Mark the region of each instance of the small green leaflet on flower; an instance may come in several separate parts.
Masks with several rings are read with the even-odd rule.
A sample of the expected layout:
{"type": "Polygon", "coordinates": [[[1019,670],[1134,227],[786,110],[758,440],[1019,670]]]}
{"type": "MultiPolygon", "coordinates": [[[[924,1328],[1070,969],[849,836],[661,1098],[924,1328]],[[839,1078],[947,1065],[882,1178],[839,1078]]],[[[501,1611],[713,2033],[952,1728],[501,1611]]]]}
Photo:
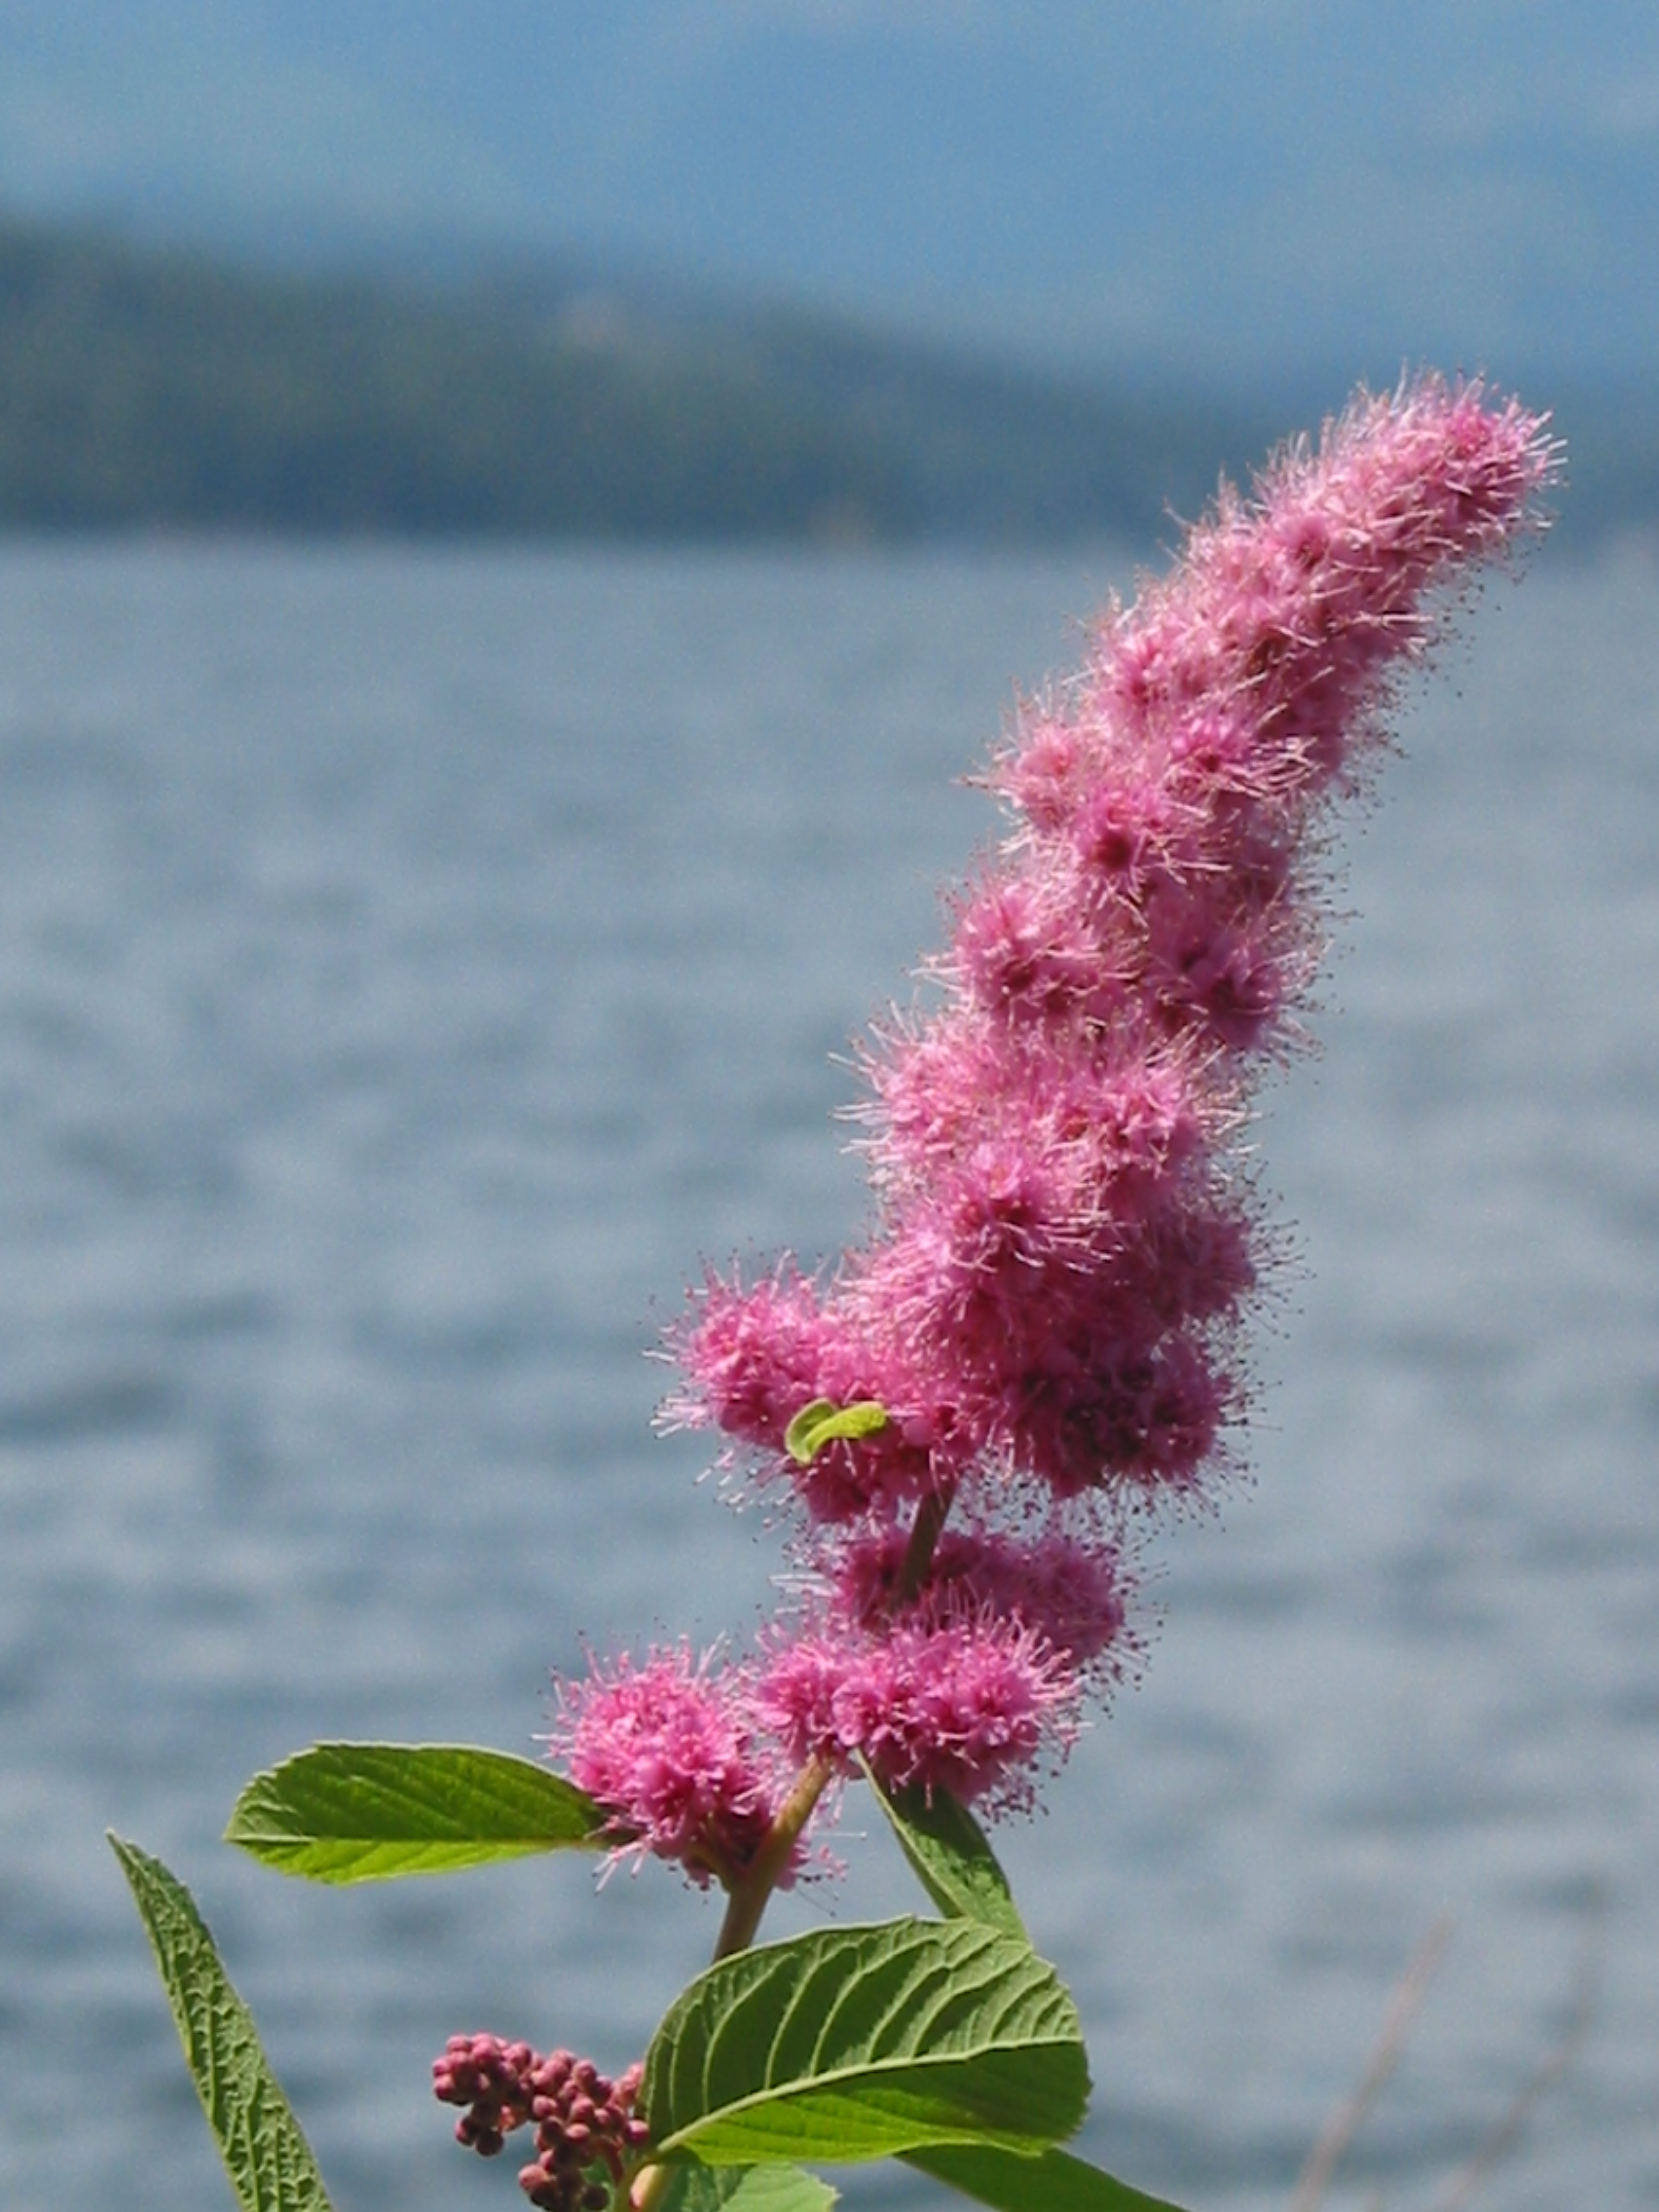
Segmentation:
{"type": "Polygon", "coordinates": [[[854,1440],[877,1432],[888,1425],[890,1418],[885,1407],[876,1401],[857,1401],[840,1408],[830,1399],[820,1397],[810,1401],[790,1420],[784,1442],[791,1456],[800,1465],[809,1466],[821,1450],[835,1440],[854,1440]]]}
{"type": "Polygon", "coordinates": [[[314,2157],[270,2066],[248,2009],[227,1977],[213,1941],[187,1889],[158,1861],[111,1832],[108,1838],[127,1878],[151,1943],[192,2078],[242,2212],[332,2212],[314,2157]]]}
{"type": "Polygon", "coordinates": [[[249,1781],[233,1810],[225,1838],[278,1871],[332,1884],[447,1871],[559,1849],[607,1849],[612,1839],[605,1833],[606,1814],[583,1790],[531,1760],[487,1749],[461,1746],[325,1743],[311,1748],[249,1781]]]}
{"type": "Polygon", "coordinates": [[[964,1920],[941,1923],[903,1919],[874,1926],[827,1929],[722,1960],[692,1982],[666,2014],[647,2052],[641,2098],[659,2155],[716,2165],[860,2161],[941,2143],[981,2143],[1033,2156],[1072,2133],[1082,2120],[1089,2083],[1076,2008],[1051,1968],[1020,1941],[964,1920]]]}

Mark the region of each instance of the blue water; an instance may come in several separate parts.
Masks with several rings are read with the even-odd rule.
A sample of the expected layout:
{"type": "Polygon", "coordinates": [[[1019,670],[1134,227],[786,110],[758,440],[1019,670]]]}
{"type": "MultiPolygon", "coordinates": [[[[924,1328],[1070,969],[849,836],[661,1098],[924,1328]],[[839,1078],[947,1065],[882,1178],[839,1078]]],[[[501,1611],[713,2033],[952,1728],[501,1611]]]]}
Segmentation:
{"type": "MultiPolygon", "coordinates": [[[[994,738],[1015,688],[1075,658],[1075,630],[1124,562],[46,546],[0,545],[0,2174],[18,2212],[102,2203],[183,2212],[228,2203],[103,1828],[163,1854],[196,1887],[347,2212],[511,2211],[512,2172],[461,2157],[425,2090],[427,2061],[453,2029],[486,2025],[625,2063],[713,1939],[714,1909],[658,1868],[602,1891],[575,1860],[336,1895],[278,1880],[215,1840],[243,1778],[317,1735],[473,1740],[529,1749],[549,1676],[594,1643],[753,1626],[778,1554],[762,1516],[722,1511],[692,1440],[649,1433],[661,1374],[641,1357],[705,1255],[839,1245],[863,1200],[829,1116],[850,1088],[832,1057],[938,934],[933,889],[990,825],[957,776],[994,738]]],[[[1585,1949],[1600,1974],[1587,2040],[1482,2201],[1523,2212],[1659,2204],[1659,567],[1635,548],[1490,590],[1447,674],[1403,718],[1406,750],[1358,843],[1320,1057],[1278,1082],[1258,1137],[1299,1250],[1260,1335],[1256,1485],[1161,1539],[1151,1666],[1076,1752],[1045,1818],[1000,1835],[1035,1935],[1078,1992],[1097,2086],[1084,2150],[1199,2212],[1282,2206],[1308,2144],[1357,2076],[1396,1973],[1439,1914],[1456,1926],[1427,2008],[1330,2201],[1427,2208],[1561,2036],[1585,1949]]],[[[848,1801],[845,1884],[786,1902],[776,1929],[908,1908],[891,1847],[848,1801]]],[[[937,2193],[886,2171],[849,2181],[864,2204],[922,2205],[937,2193]]]]}

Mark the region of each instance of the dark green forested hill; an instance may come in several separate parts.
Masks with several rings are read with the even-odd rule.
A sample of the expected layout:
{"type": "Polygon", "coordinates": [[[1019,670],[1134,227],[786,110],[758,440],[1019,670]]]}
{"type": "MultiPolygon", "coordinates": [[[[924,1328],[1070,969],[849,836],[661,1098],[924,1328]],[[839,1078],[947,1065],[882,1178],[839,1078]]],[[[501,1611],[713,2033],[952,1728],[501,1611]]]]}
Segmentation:
{"type": "Polygon", "coordinates": [[[747,407],[705,376],[675,376],[597,348],[544,343],[508,316],[407,298],[365,283],[260,277],[188,258],[17,231],[0,237],[0,515],[26,523],[213,523],[298,529],[640,531],[699,525],[714,534],[785,527],[836,498],[871,502],[885,523],[888,495],[861,456],[825,424],[798,421],[757,392],[747,407]]]}
{"type": "MultiPolygon", "coordinates": [[[[1053,540],[1114,532],[1149,541],[1202,506],[1221,467],[1245,468],[1296,410],[1268,400],[1235,407],[1041,378],[803,312],[685,302],[549,274],[441,286],[276,275],[99,236],[0,222],[0,525],[218,527],[293,531],[458,532],[713,539],[764,536],[1053,540]]],[[[1579,529],[1659,516],[1659,444],[1650,393],[1575,396],[1559,410],[1574,451],[1565,520],[1579,529]]]]}
{"type": "Polygon", "coordinates": [[[1008,537],[1157,531],[1170,498],[1190,510],[1202,502],[1221,461],[1249,452],[1238,425],[1218,411],[1155,405],[1024,377],[795,313],[659,311],[548,281],[424,294],[384,283],[274,276],[111,240],[0,225],[0,521],[27,525],[215,525],[294,530],[457,531],[722,537],[756,535],[1008,537]]]}

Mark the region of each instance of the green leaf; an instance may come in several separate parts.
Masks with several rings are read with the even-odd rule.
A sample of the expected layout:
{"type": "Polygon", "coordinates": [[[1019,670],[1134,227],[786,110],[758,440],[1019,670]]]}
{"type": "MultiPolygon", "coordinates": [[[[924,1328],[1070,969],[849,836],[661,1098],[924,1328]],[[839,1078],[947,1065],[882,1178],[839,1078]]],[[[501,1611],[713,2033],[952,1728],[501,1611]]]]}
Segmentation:
{"type": "Polygon", "coordinates": [[[786,1450],[800,1465],[808,1465],[826,1445],[839,1439],[857,1439],[886,1427],[890,1418],[885,1407],[874,1401],[859,1401],[840,1408],[832,1400],[821,1397],[808,1402],[792,1419],[785,1433],[786,1450]]]}
{"type": "Polygon", "coordinates": [[[836,2191],[796,2165],[774,2164],[746,2167],[707,2167],[687,2164],[678,2168],[662,2205],[662,2212],[829,2212],[838,2199],[836,2191]]]}
{"type": "Polygon", "coordinates": [[[225,1838],[281,1872],[334,1884],[445,1871],[562,1848],[605,1848],[605,1813],[587,1794],[534,1761],[498,1751],[468,1747],[329,1743],[315,1746],[250,1781],[233,1810],[225,1838]]]}
{"type": "Polygon", "coordinates": [[[646,2055],[642,2103],[660,2153],[725,2166],[802,2158],[832,2163],[867,2159],[938,2143],[981,2141],[1034,2153],[1071,2133],[1080,2122],[1088,2093],[1087,2064],[1076,2009],[1051,1969],[1022,1943],[974,1923],[902,1920],[876,1926],[823,1930],[723,1960],[687,1987],[667,2013],[646,2055]]]}
{"type": "Polygon", "coordinates": [[[193,2080],[237,2196],[245,2212],[330,2212],[329,2201],[312,2152],[263,2051],[252,2017],[227,1977],[212,1939],[187,1890],[161,1862],[111,1832],[108,1839],[124,1870],[150,1939],[193,2080]]]}
{"type": "Polygon", "coordinates": [[[930,1796],[921,1787],[890,1791],[865,1764],[865,1772],[895,1831],[906,1859],[938,1909],[949,1919],[966,1919],[997,1930],[1022,1942],[1028,1938],[1002,1868],[977,1821],[965,1806],[944,1789],[936,1788],[930,1796]]]}
{"type": "Polygon", "coordinates": [[[950,2146],[906,2153],[905,2162],[999,2212],[1179,2212],[1175,2206],[1138,2191],[1097,2168],[1055,2149],[1037,2158],[1026,2158],[982,2146],[950,2146]]]}

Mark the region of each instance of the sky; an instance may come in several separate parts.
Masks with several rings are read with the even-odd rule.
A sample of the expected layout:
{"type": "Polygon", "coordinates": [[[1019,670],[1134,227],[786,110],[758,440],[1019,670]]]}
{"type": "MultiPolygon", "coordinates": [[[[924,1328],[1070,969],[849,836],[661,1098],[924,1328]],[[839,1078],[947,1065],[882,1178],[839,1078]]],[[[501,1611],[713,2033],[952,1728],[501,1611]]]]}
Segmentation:
{"type": "Polygon", "coordinates": [[[1375,376],[1424,358],[1511,378],[1535,370],[1640,381],[1659,366],[1659,11],[1650,0],[0,0],[0,205],[288,251],[350,252],[446,240],[472,251],[560,254],[833,308],[1034,360],[1137,364],[1217,381],[1362,369],[1375,376]]]}

